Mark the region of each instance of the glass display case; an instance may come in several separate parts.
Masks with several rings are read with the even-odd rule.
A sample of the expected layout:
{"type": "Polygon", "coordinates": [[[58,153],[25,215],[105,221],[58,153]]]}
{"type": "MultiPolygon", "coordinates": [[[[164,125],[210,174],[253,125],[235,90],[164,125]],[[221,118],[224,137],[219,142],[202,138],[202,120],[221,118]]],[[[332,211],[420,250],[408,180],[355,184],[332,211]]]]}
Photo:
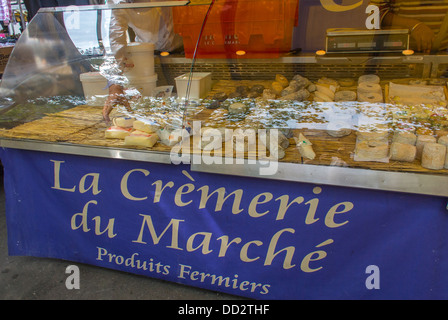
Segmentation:
{"type": "MultiPolygon", "coordinates": [[[[360,22],[341,17],[315,24],[320,9],[329,14],[345,10],[330,10],[321,1],[275,0],[245,0],[207,1],[200,0],[116,4],[40,9],[15,46],[1,81],[0,138],[3,147],[165,163],[189,163],[193,170],[247,176],[447,196],[448,174],[448,100],[445,76],[448,59],[445,52],[425,54],[414,51],[408,28],[376,29],[364,6],[360,22]]],[[[344,6],[347,15],[359,7],[344,6]]]]}

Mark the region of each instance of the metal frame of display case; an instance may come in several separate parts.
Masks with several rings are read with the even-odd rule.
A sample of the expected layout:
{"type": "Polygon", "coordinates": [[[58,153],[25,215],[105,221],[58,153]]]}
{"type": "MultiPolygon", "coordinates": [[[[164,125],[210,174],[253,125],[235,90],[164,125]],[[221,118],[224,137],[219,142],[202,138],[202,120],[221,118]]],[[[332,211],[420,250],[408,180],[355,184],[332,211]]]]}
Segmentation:
{"type": "Polygon", "coordinates": [[[122,149],[106,147],[80,145],[76,145],[64,143],[57,143],[32,140],[21,140],[1,138],[0,141],[0,147],[35,151],[59,153],[85,156],[89,156],[105,158],[116,159],[151,162],[169,164],[171,162],[169,153],[142,150],[122,149]]]}

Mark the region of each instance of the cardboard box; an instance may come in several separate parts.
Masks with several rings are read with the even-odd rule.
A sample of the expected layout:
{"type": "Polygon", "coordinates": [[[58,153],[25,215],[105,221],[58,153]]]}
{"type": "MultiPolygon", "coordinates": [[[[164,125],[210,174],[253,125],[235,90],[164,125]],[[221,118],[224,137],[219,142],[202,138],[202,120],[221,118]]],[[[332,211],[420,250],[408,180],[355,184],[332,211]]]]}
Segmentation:
{"type": "Polygon", "coordinates": [[[4,70],[6,66],[14,46],[2,46],[4,47],[0,47],[0,74],[3,74],[4,70]]]}
{"type": "Polygon", "coordinates": [[[178,97],[186,97],[187,93],[187,89],[189,80],[191,80],[190,86],[189,99],[199,99],[205,97],[211,89],[212,83],[211,77],[211,73],[201,72],[193,72],[191,79],[189,74],[187,73],[175,78],[176,86],[178,97]]]}

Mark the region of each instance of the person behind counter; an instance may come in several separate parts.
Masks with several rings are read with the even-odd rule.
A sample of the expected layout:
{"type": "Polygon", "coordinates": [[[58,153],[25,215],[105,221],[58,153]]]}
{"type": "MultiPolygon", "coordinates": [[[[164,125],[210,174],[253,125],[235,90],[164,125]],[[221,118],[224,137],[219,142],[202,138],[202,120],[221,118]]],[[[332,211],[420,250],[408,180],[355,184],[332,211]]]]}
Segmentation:
{"type": "MultiPolygon", "coordinates": [[[[157,7],[151,8],[123,9],[113,10],[110,25],[110,36],[111,48],[115,58],[116,63],[110,64],[105,64],[102,68],[102,72],[108,80],[109,94],[103,109],[103,116],[106,122],[110,122],[109,114],[115,106],[120,104],[128,108],[129,104],[124,94],[123,81],[123,70],[134,67],[133,63],[126,57],[127,37],[127,33],[129,26],[134,32],[136,37],[135,42],[142,42],[155,43],[155,50],[162,51],[173,52],[178,50],[183,46],[182,38],[173,32],[173,19],[171,7],[157,7]]],[[[144,3],[161,0],[113,0],[113,4],[126,3],[144,3]]]]}
{"type": "Polygon", "coordinates": [[[393,27],[406,28],[410,30],[411,39],[415,42],[415,49],[420,52],[428,53],[432,51],[439,51],[448,49],[448,39],[446,29],[448,26],[448,18],[446,18],[448,10],[448,1],[444,0],[434,0],[430,1],[424,0],[371,0],[370,3],[379,7],[381,14],[381,25],[384,27],[393,27]]]}

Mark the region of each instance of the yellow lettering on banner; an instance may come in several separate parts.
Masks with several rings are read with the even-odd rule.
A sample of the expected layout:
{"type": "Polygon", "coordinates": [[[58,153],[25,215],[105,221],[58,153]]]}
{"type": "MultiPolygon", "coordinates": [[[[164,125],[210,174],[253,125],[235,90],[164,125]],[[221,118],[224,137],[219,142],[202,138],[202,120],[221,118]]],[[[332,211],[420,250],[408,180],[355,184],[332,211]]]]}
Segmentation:
{"type": "Polygon", "coordinates": [[[147,215],[140,214],[143,218],[143,219],[139,235],[137,239],[131,242],[145,244],[147,243],[143,241],[143,236],[144,230],[146,225],[150,232],[154,245],[158,244],[164,234],[168,231],[170,227],[172,228],[171,245],[166,247],[169,248],[183,250],[178,246],[179,239],[178,235],[179,231],[179,224],[185,220],[171,219],[170,222],[160,235],[158,236],[154,228],[151,216],[147,215]]]}
{"type": "Polygon", "coordinates": [[[301,265],[301,269],[303,272],[310,273],[315,272],[323,268],[324,267],[320,266],[317,268],[312,269],[310,266],[310,262],[313,261],[317,261],[322,259],[326,257],[327,253],[326,252],[322,250],[318,250],[310,253],[303,258],[301,265]]]}
{"type": "Polygon", "coordinates": [[[229,237],[226,235],[218,238],[221,242],[220,250],[218,256],[220,257],[224,257],[226,254],[227,250],[232,243],[236,243],[237,244],[241,243],[242,239],[238,237],[234,239],[232,239],[229,243],[229,237]]]}
{"type": "Polygon", "coordinates": [[[241,261],[246,262],[251,262],[259,259],[260,257],[258,256],[254,258],[249,258],[247,253],[250,245],[253,244],[257,245],[255,246],[259,246],[263,245],[263,243],[262,241],[254,240],[255,241],[250,241],[243,245],[243,246],[240,252],[240,257],[241,261]]]}
{"type": "Polygon", "coordinates": [[[307,205],[309,205],[309,209],[307,214],[306,216],[305,223],[308,225],[312,224],[317,221],[319,220],[319,218],[315,218],[315,216],[318,204],[319,204],[319,200],[318,198],[314,198],[305,203],[307,205]]]}
{"type": "Polygon", "coordinates": [[[191,252],[196,250],[201,247],[202,247],[202,254],[207,254],[213,251],[210,248],[210,242],[212,235],[210,232],[199,232],[190,236],[187,241],[186,247],[187,251],[191,252]],[[198,246],[194,247],[193,246],[194,239],[198,236],[203,236],[203,239],[198,246]]]}
{"type": "Polygon", "coordinates": [[[352,10],[362,5],[363,1],[363,0],[351,5],[341,5],[337,4],[332,0],[320,0],[320,1],[322,5],[327,11],[336,12],[343,12],[352,10]]]}
{"type": "Polygon", "coordinates": [[[269,209],[261,213],[258,213],[256,209],[257,205],[266,203],[272,200],[273,196],[271,193],[267,192],[259,194],[258,195],[254,197],[250,203],[248,210],[249,217],[250,216],[254,218],[257,218],[269,213],[269,209]],[[263,200],[259,200],[261,196],[265,198],[263,200]]]}
{"type": "MultiPolygon", "coordinates": [[[[315,218],[316,211],[319,203],[319,199],[317,198],[313,198],[304,204],[309,205],[309,209],[307,214],[306,216],[305,223],[308,225],[312,224],[319,220],[319,218],[315,218]]],[[[316,188],[313,188],[313,193],[316,194],[316,195],[321,193],[322,192],[322,188],[318,187],[314,187],[316,188]]]]}
{"type": "MultiPolygon", "coordinates": [[[[82,227],[82,232],[87,232],[91,230],[88,226],[88,219],[87,221],[88,213],[88,209],[90,204],[98,205],[97,201],[91,200],[85,204],[81,213],[77,213],[72,216],[71,221],[71,229],[76,230],[82,227]],[[77,223],[77,218],[79,217],[81,218],[80,223],[77,223]]],[[[114,231],[114,224],[115,220],[114,218],[110,219],[106,228],[102,232],[100,228],[101,222],[101,216],[96,216],[92,219],[95,224],[95,235],[101,235],[107,232],[107,236],[110,238],[114,238],[117,234],[114,231]]]]}
{"type": "Polygon", "coordinates": [[[156,187],[154,197],[154,203],[158,203],[160,200],[162,193],[166,187],[172,188],[174,186],[174,182],[170,181],[164,185],[163,186],[163,182],[160,180],[156,181],[151,185],[155,185],[156,187]]]}
{"type": "Polygon", "coordinates": [[[81,179],[79,185],[79,189],[80,193],[84,193],[92,189],[92,194],[95,195],[99,194],[102,191],[100,190],[99,189],[99,173],[91,173],[84,175],[81,179]],[[90,185],[86,188],[85,182],[87,177],[88,177],[90,176],[92,177],[92,181],[90,185]]]}
{"type": "Polygon", "coordinates": [[[183,202],[181,198],[183,194],[187,194],[192,192],[194,189],[195,188],[193,184],[189,183],[178,188],[177,192],[176,190],[175,198],[174,200],[176,205],[180,207],[185,206],[191,203],[193,201],[191,200],[187,202],[183,202]],[[186,188],[188,189],[186,191],[182,191],[186,188]]]}
{"type": "Polygon", "coordinates": [[[335,215],[338,214],[345,213],[353,209],[354,205],[350,202],[343,202],[333,206],[328,212],[325,218],[325,225],[330,228],[336,228],[348,223],[348,220],[345,221],[341,223],[336,223],[334,220],[335,215]],[[340,206],[344,207],[341,211],[337,211],[340,206]]]}
{"type": "Polygon", "coordinates": [[[95,221],[95,234],[97,235],[101,235],[107,231],[108,232],[107,234],[109,238],[114,238],[117,234],[113,232],[115,219],[109,219],[109,222],[106,228],[102,231],[100,230],[101,218],[102,217],[97,216],[92,219],[93,220],[95,221]]]}
{"type": "MultiPolygon", "coordinates": [[[[315,272],[323,268],[322,266],[321,266],[317,268],[311,268],[310,266],[310,262],[313,261],[317,261],[325,258],[327,255],[326,251],[321,250],[317,250],[310,253],[303,258],[301,265],[301,270],[304,272],[310,273],[315,272]],[[312,257],[315,256],[317,257],[312,257]]],[[[326,245],[332,244],[334,241],[333,239],[329,239],[316,246],[317,247],[319,248],[326,245]]]]}
{"type": "Polygon", "coordinates": [[[218,198],[216,202],[215,212],[221,211],[224,203],[230,196],[234,195],[234,200],[232,208],[232,213],[237,214],[243,211],[240,207],[243,191],[244,190],[240,189],[236,190],[225,196],[226,192],[226,188],[222,187],[216,190],[209,194],[209,186],[204,186],[198,189],[198,191],[201,191],[201,197],[199,207],[200,210],[206,207],[206,204],[209,199],[214,193],[218,193],[218,198]]]}
{"type": "MultiPolygon", "coordinates": [[[[99,194],[102,190],[99,190],[99,181],[100,173],[88,173],[81,178],[79,182],[79,193],[85,193],[91,189],[92,189],[92,194],[95,195],[99,194]],[[92,177],[92,181],[91,181],[90,185],[86,186],[86,180],[88,177],[92,177]]],[[[61,187],[60,176],[61,164],[66,161],[61,161],[49,160],[54,163],[54,184],[51,188],[53,189],[70,192],[76,192],[76,186],[69,188],[65,188],[61,187]]]]}
{"type": "Polygon", "coordinates": [[[91,230],[88,227],[87,220],[87,216],[89,204],[93,204],[97,205],[97,201],[93,200],[91,200],[85,204],[81,213],[77,213],[72,216],[71,221],[71,226],[72,230],[76,230],[82,227],[83,232],[87,232],[91,230]],[[78,225],[76,222],[77,217],[81,217],[81,221],[78,225]]]}
{"type": "Polygon", "coordinates": [[[72,188],[62,188],[60,182],[60,167],[61,163],[63,163],[66,161],[61,161],[49,160],[54,163],[54,186],[51,188],[54,189],[71,192],[75,192],[76,188],[76,186],[75,186],[72,188]]]}
{"type": "Polygon", "coordinates": [[[283,232],[288,232],[294,234],[295,230],[291,228],[286,228],[277,232],[272,238],[269,245],[264,265],[271,265],[273,260],[280,252],[285,251],[286,251],[286,256],[283,263],[283,268],[285,269],[289,269],[295,266],[296,265],[291,263],[295,251],[295,247],[291,246],[282,249],[276,252],[275,252],[278,241],[283,232]]]}
{"type": "Polygon", "coordinates": [[[304,198],[300,196],[298,197],[297,197],[289,203],[288,204],[289,198],[289,196],[288,195],[284,195],[274,200],[276,201],[280,200],[280,203],[278,213],[276,219],[277,220],[283,220],[286,212],[293,203],[301,204],[304,200],[304,198]]]}
{"type": "Polygon", "coordinates": [[[147,170],[141,169],[135,169],[128,171],[122,178],[121,183],[120,185],[123,196],[130,200],[137,201],[147,200],[147,197],[144,197],[138,198],[131,195],[128,189],[128,180],[131,173],[136,172],[141,172],[146,176],[147,176],[151,173],[147,170]]]}

